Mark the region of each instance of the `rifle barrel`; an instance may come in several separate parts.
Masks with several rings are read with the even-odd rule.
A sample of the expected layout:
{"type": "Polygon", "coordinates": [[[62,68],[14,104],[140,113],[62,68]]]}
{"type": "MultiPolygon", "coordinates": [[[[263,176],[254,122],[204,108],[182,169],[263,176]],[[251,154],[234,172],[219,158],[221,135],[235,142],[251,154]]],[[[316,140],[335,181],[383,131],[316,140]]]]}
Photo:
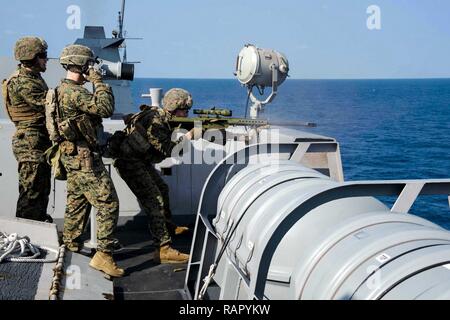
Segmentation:
{"type": "Polygon", "coordinates": [[[317,127],[317,124],[312,122],[293,121],[269,121],[270,126],[271,125],[278,126],[296,126],[313,127],[317,127]]]}

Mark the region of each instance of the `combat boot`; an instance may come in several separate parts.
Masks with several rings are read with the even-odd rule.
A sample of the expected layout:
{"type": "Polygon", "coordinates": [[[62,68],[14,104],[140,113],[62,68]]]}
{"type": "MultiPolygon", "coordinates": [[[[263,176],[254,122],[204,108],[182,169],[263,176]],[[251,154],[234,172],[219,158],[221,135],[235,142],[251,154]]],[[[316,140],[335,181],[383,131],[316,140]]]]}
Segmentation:
{"type": "Polygon", "coordinates": [[[89,263],[90,267],[103,272],[108,275],[112,277],[122,277],[125,273],[123,269],[119,268],[113,259],[111,253],[107,253],[98,251],[96,253],[89,263]]]}
{"type": "Polygon", "coordinates": [[[154,257],[154,261],[159,263],[166,264],[180,264],[187,263],[189,260],[189,256],[188,254],[184,254],[175,249],[171,247],[167,244],[155,250],[154,257]]]}
{"type": "Polygon", "coordinates": [[[187,233],[189,230],[189,228],[185,226],[176,226],[175,231],[174,229],[174,234],[177,235],[181,235],[187,233]]]}
{"type": "Polygon", "coordinates": [[[171,236],[176,236],[184,234],[188,232],[189,230],[189,228],[185,226],[179,226],[172,222],[173,221],[168,220],[166,224],[168,230],[171,236]]]}

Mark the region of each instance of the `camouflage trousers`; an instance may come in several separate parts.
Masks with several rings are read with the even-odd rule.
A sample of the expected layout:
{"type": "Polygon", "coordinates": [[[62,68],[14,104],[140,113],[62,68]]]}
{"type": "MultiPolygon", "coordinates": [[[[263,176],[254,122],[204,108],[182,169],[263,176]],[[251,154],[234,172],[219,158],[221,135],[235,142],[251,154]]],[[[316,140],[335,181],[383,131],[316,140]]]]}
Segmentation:
{"type": "Polygon", "coordinates": [[[171,243],[171,239],[167,224],[170,216],[169,201],[168,203],[169,192],[168,187],[153,166],[144,164],[143,162],[130,162],[120,159],[113,162],[116,170],[137,198],[140,204],[143,208],[148,218],[149,229],[155,243],[161,246],[166,244],[171,243]]]}
{"type": "Polygon", "coordinates": [[[40,221],[45,221],[47,218],[47,208],[49,200],[49,195],[51,188],[51,168],[46,162],[19,162],[18,166],[19,180],[19,197],[17,202],[16,217],[40,221]]]}
{"type": "Polygon", "coordinates": [[[69,249],[75,250],[79,248],[82,234],[85,229],[90,216],[91,206],[94,206],[97,210],[96,218],[97,226],[97,239],[98,245],[97,250],[103,252],[112,252],[114,247],[114,240],[113,235],[116,227],[119,214],[119,200],[111,178],[99,156],[95,156],[92,168],[84,168],[77,156],[70,156],[63,154],[61,159],[67,171],[67,200],[64,223],[63,241],[69,249]]]}
{"type": "Polygon", "coordinates": [[[50,145],[47,134],[41,128],[19,128],[15,133],[12,140],[12,149],[15,157],[18,162],[19,190],[19,197],[17,202],[16,217],[40,221],[45,221],[47,218],[47,209],[51,187],[51,168],[45,161],[43,155],[44,152],[50,145]]]}

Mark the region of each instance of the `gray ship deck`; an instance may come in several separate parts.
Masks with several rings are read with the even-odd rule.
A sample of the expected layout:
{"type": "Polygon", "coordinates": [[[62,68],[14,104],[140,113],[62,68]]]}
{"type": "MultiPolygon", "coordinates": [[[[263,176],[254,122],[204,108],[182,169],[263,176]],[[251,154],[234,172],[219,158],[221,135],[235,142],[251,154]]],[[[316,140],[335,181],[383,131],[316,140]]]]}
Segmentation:
{"type": "MultiPolygon", "coordinates": [[[[155,248],[152,244],[147,227],[146,217],[138,215],[124,224],[120,225],[117,230],[117,237],[123,246],[114,256],[119,266],[126,269],[126,275],[122,278],[114,279],[114,294],[116,300],[179,300],[184,299],[183,290],[187,264],[158,264],[153,261],[153,253],[155,248]]],[[[185,253],[189,253],[192,235],[193,225],[189,225],[190,230],[187,234],[173,237],[173,247],[185,253]]]]}
{"type": "MultiPolygon", "coordinates": [[[[153,261],[154,248],[147,226],[147,218],[141,214],[130,218],[120,218],[116,236],[123,247],[115,252],[114,256],[119,266],[125,269],[126,273],[123,278],[114,279],[114,300],[181,300],[185,298],[183,290],[187,264],[158,264],[153,261]]],[[[185,253],[189,253],[191,243],[194,224],[183,219],[183,224],[190,227],[189,233],[173,237],[173,247],[185,253]]],[[[62,230],[62,219],[57,219],[58,230],[62,230]]],[[[84,255],[93,256],[85,247],[83,250],[84,255]]],[[[83,234],[87,237],[89,234],[89,230],[83,234]]],[[[82,296],[78,298],[84,300],[82,296]]]]}

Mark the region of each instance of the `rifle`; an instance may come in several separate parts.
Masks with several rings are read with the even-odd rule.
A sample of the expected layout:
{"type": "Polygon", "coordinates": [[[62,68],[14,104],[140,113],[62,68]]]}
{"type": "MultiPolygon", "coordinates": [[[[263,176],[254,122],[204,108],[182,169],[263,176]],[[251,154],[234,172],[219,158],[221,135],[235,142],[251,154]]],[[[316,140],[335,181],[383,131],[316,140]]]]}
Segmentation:
{"type": "Polygon", "coordinates": [[[169,120],[170,124],[174,127],[182,128],[190,131],[195,125],[197,123],[201,124],[203,132],[204,131],[211,129],[223,130],[230,126],[247,126],[251,127],[272,126],[295,126],[316,127],[316,123],[296,121],[271,121],[263,119],[232,118],[232,111],[228,109],[223,109],[214,107],[210,109],[194,109],[192,112],[200,117],[173,117],[169,120]]]}

